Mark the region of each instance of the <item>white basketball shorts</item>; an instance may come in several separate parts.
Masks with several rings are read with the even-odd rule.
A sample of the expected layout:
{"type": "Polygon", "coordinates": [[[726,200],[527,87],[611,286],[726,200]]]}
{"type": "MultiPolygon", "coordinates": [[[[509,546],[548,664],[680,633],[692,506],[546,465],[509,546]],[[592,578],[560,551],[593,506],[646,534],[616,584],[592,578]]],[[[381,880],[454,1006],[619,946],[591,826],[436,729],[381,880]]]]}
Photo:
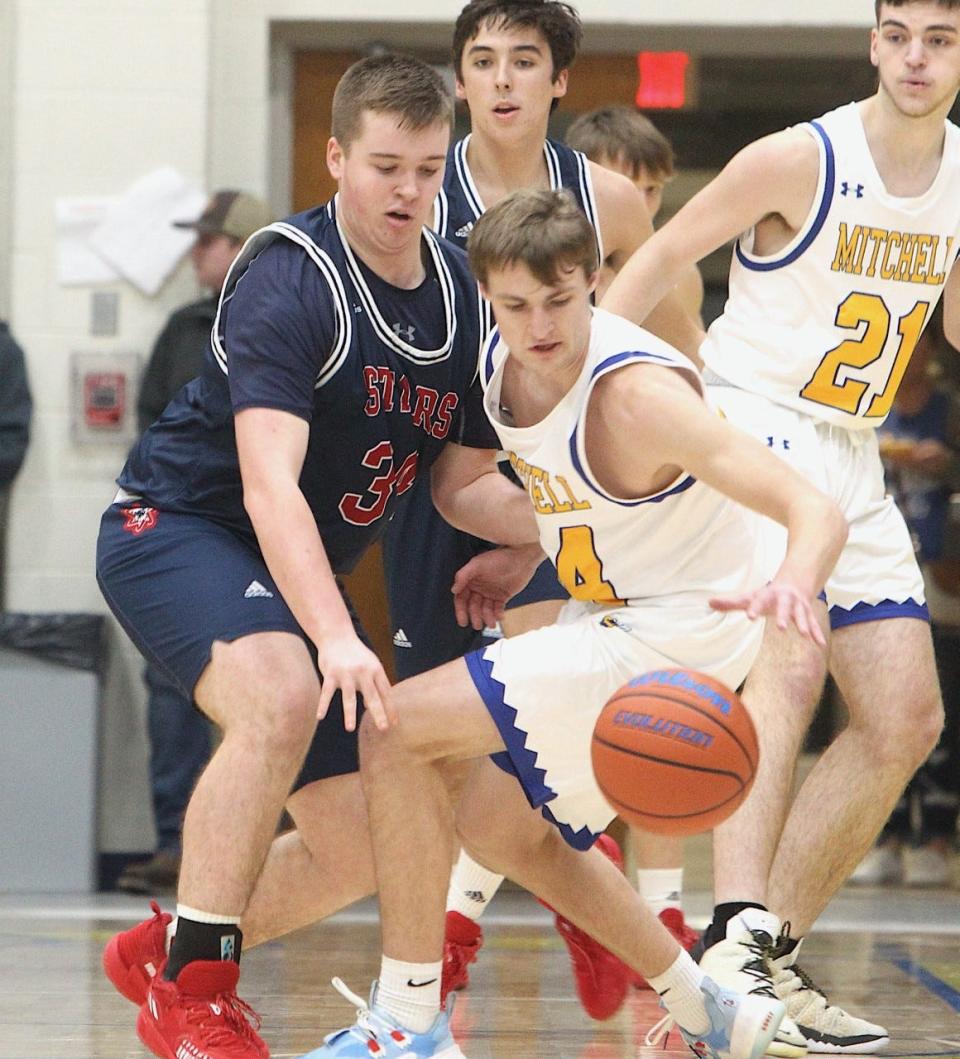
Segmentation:
{"type": "MultiPolygon", "coordinates": [[[[756,394],[714,381],[716,376],[708,375],[707,399],[733,423],[758,438],[787,463],[835,500],[849,522],[849,537],[839,560],[824,589],[832,629],[860,622],[900,617],[928,620],[923,581],[907,526],[893,499],[886,493],[876,430],[848,430],[818,420],[756,394]]],[[[787,530],[771,520],[761,519],[767,576],[772,576],[784,556],[787,530]]]]}
{"type": "Polygon", "coordinates": [[[721,614],[710,609],[706,597],[676,596],[616,609],[572,600],[563,607],[557,624],[497,642],[465,657],[470,674],[503,738],[506,750],[493,758],[498,765],[517,776],[531,805],[558,827],[569,845],[587,850],[616,814],[598,788],[591,767],[590,746],[594,724],[608,698],[631,678],[653,670],[680,667],[708,673],[734,689],[742,683],[758,650],[763,622],[751,622],[740,612],[721,614]]]}

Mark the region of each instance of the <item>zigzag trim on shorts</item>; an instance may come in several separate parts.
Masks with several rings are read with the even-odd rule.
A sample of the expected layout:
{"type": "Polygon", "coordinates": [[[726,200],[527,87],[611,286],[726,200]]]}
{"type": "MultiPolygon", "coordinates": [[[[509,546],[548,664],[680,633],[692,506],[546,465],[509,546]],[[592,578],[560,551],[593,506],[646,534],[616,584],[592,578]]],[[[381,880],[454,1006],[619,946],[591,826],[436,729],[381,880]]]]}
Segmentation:
{"type": "Polygon", "coordinates": [[[829,615],[831,630],[859,623],[895,618],[913,618],[930,623],[929,613],[927,603],[919,603],[911,597],[901,602],[886,599],[876,604],[861,602],[849,609],[836,605],[830,607],[829,615]]]}
{"type": "Polygon", "coordinates": [[[546,770],[537,767],[537,754],[526,747],[527,732],[516,724],[517,711],[504,701],[505,685],[493,676],[493,663],[484,657],[488,648],[466,654],[465,660],[470,675],[504,741],[506,751],[491,755],[492,760],[505,771],[513,773],[517,778],[531,807],[537,808],[556,797],[556,793],[545,782],[546,770]]]}

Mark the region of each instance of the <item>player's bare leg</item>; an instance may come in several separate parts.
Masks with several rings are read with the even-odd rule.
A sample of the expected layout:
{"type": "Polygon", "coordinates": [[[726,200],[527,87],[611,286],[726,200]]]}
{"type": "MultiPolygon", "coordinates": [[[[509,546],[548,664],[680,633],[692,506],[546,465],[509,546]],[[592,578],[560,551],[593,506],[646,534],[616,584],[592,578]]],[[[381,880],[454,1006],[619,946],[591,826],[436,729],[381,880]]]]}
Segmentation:
{"type": "MultiPolygon", "coordinates": [[[[399,685],[392,692],[400,723],[384,733],[365,721],[360,730],[361,774],[367,796],[380,901],[384,959],[375,1004],[411,1033],[423,1034],[433,1025],[439,1005],[439,977],[443,939],[443,908],[454,841],[452,812],[439,765],[444,760],[479,758],[503,749],[502,739],[461,660],[399,685]]],[[[694,1034],[707,1032],[714,1011],[717,1033],[734,1033],[734,1021],[742,1028],[745,1053],[762,1051],[778,1025],[783,1009],[775,999],[728,996],[723,1003],[693,963],[635,893],[625,878],[596,852],[583,856],[549,833],[519,798],[519,788],[508,805],[497,793],[482,800],[479,815],[494,836],[487,848],[469,824],[464,828],[484,861],[493,864],[496,849],[509,871],[593,931],[611,951],[621,951],[654,984],[681,1025],[694,1034]],[[524,825],[537,828],[533,838],[524,825]]],[[[474,784],[478,775],[499,783],[492,764],[486,762],[472,772],[457,810],[465,820],[473,808],[474,784]]]]}
{"type": "MultiPolygon", "coordinates": [[[[504,880],[504,876],[480,863],[465,850],[461,849],[454,865],[448,889],[444,955],[442,998],[446,997],[448,991],[464,989],[469,983],[469,967],[476,958],[483,943],[483,933],[479,921],[504,880]]],[[[564,600],[543,600],[508,609],[500,620],[503,636],[510,637],[555,623],[563,604],[564,600]]]]}
{"type": "Polygon", "coordinates": [[[183,857],[177,901],[196,909],[241,917],[272,841],[285,799],[305,755],[314,725],[320,685],[304,641],[288,633],[260,633],[229,643],[214,643],[211,661],[197,685],[194,695],[199,706],[221,729],[224,736],[192,795],[183,827],[183,857]]]}
{"type": "MultiPolygon", "coordinates": [[[[821,691],[826,671],[826,652],[791,630],[781,631],[768,622],[759,654],[744,684],[743,699],[754,721],[760,750],[757,774],[750,794],[738,810],[714,832],[715,910],[713,920],[702,938],[706,950],[700,962],[705,971],[727,988],[773,993],[773,982],[764,958],[780,934],[781,923],[768,909],[768,877],[787,813],[797,757],[821,691]]],[[[785,1059],[796,1059],[807,1051],[806,1039],[792,1019],[785,1018],[770,1052],[785,1059]]],[[[822,627],[826,630],[826,608],[821,603],[817,609],[822,627]]]]}
{"type": "Polygon", "coordinates": [[[274,839],[242,920],[245,947],[251,947],[323,919],[376,891],[367,811],[358,773],[313,782],[292,794],[286,806],[297,828],[274,839]]]}
{"type": "Polygon", "coordinates": [[[480,762],[467,787],[457,815],[457,830],[465,846],[486,863],[496,864],[509,877],[543,899],[593,937],[614,943],[606,946],[631,967],[655,974],[661,973],[678,957],[678,946],[634,890],[627,879],[595,848],[582,855],[566,843],[558,831],[527,803],[516,780],[487,760],[480,762]],[[604,895],[602,900],[583,901],[583,894],[604,895]]]}
{"type": "Polygon", "coordinates": [[[936,744],[944,720],[929,625],[917,619],[889,619],[838,628],[831,640],[831,670],[849,709],[849,723],[813,767],[791,809],[771,872],[769,896],[771,908],[791,923],[793,936],[802,937],[875,840],[906,783],[936,744]]]}
{"type": "MultiPolygon", "coordinates": [[[[753,902],[766,906],[769,875],[788,810],[797,758],[816,706],[826,674],[826,652],[792,630],[780,631],[770,622],[765,631],[761,649],[745,683],[742,696],[754,722],[760,750],[757,774],[751,792],[735,813],[714,831],[714,886],[716,903],[753,902]]],[[[822,628],[827,631],[826,607],[819,606],[822,628]]]]}

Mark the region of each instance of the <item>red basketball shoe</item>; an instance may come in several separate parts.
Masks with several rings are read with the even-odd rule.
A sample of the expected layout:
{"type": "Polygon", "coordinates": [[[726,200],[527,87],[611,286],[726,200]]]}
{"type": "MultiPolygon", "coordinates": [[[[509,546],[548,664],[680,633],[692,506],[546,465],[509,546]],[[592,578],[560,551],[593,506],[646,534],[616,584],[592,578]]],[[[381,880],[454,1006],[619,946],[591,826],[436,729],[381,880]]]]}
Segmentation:
{"type": "MultiPolygon", "coordinates": [[[[669,907],[662,910],[658,915],[659,919],[683,949],[689,952],[700,938],[699,933],[687,925],[682,911],[678,908],[669,907]]],[[[651,987],[645,978],[639,974],[635,974],[633,980],[634,988],[641,990],[650,989],[651,987]]]]}
{"type": "MultiPolygon", "coordinates": [[[[623,1004],[634,972],[617,957],[559,913],[555,913],[555,926],[567,947],[572,962],[577,993],[583,1007],[591,1018],[602,1021],[610,1018],[617,1013],[623,1004]]],[[[624,858],[616,841],[609,835],[601,834],[595,845],[622,871],[624,858]]]]}
{"type": "Polygon", "coordinates": [[[107,944],[103,952],[102,963],[105,974],[117,990],[127,999],[139,1006],[145,1003],[150,984],[166,962],[166,929],[173,917],[168,913],[162,912],[156,902],[152,901],[150,906],[154,915],[136,926],[114,936],[107,944]]]}
{"type": "Polygon", "coordinates": [[[167,1059],[269,1059],[269,1049],[257,1032],[261,1019],[235,992],[239,974],[239,965],[232,961],[193,961],[182,968],[175,982],[166,981],[161,975],[154,978],[137,1020],[137,1033],[141,1040],[156,1056],[167,1059]]]}
{"type": "Polygon", "coordinates": [[[448,992],[465,989],[469,982],[468,965],[475,961],[483,942],[483,934],[480,924],[455,911],[447,911],[446,919],[441,990],[441,1010],[445,1007],[448,992]]]}

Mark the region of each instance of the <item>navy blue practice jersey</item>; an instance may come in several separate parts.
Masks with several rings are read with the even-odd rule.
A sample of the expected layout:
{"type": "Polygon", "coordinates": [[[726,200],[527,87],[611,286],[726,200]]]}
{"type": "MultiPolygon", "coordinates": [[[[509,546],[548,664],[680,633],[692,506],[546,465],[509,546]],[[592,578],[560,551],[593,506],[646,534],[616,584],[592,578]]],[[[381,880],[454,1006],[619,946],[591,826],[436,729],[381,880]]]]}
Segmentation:
{"type": "Polygon", "coordinates": [[[185,387],[133,450],[118,480],[121,487],[160,509],[204,515],[256,542],[244,505],[233,423],[235,412],[255,407],[283,410],[308,421],[311,429],[299,484],[314,516],[334,572],[349,572],[369,543],[381,533],[396,500],[431,466],[448,440],[477,447],[498,447],[482,411],[476,371],[484,327],[479,293],[461,250],[425,230],[422,238],[427,277],[414,291],[393,287],[371,271],[352,252],[336,219],[336,200],[267,227],[250,239],[228,275],[201,375],[185,387]]]}

